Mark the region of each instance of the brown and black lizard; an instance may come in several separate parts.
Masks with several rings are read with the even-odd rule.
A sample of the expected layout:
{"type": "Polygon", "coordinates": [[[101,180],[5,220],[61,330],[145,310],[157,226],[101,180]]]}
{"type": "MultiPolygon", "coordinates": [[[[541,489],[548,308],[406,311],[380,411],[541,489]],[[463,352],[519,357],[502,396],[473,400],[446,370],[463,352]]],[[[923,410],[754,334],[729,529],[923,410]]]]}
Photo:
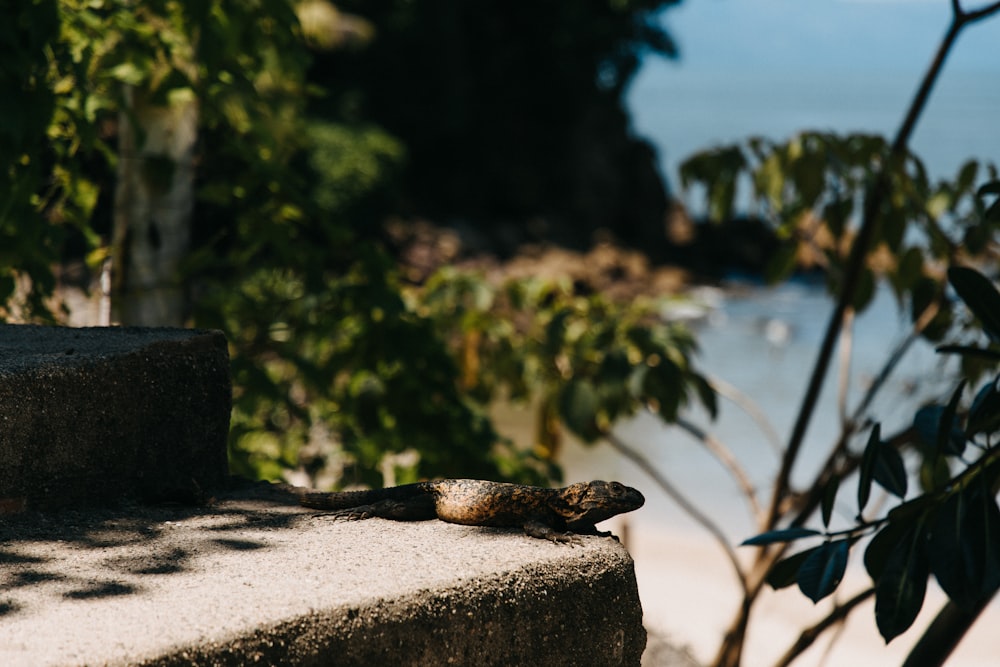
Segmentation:
{"type": "Polygon", "coordinates": [[[474,526],[521,527],[528,536],[572,544],[578,541],[574,534],[609,536],[610,532],[597,531],[595,524],[619,514],[636,510],[644,504],[644,496],[635,489],[616,482],[595,481],[578,483],[556,489],[469,479],[444,479],[373,490],[337,492],[306,492],[300,496],[300,504],[309,508],[332,511],[329,515],[344,519],[365,519],[375,517],[403,521],[439,519],[446,522],[474,526]]]}

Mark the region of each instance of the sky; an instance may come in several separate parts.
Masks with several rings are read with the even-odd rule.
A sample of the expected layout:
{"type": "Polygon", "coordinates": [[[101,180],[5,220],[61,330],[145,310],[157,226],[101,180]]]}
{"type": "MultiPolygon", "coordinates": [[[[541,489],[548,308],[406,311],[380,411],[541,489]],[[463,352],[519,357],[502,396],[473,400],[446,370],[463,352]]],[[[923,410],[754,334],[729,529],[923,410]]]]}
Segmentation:
{"type": "MultiPolygon", "coordinates": [[[[662,19],[681,50],[679,60],[647,57],[626,96],[635,133],[651,141],[658,151],[661,170],[668,181],[676,185],[678,164],[694,152],[760,134],[780,141],[803,129],[849,132],[874,132],[892,138],[951,20],[951,0],[685,0],[664,12],[662,19]]],[[[1000,164],[1000,13],[965,27],[948,57],[910,146],[925,159],[933,178],[949,178],[971,157],[1000,164]]],[[[984,5],[980,4],[962,3],[967,11],[984,5]]]]}
{"type": "MultiPolygon", "coordinates": [[[[940,38],[946,30],[951,16],[950,0],[684,0],[680,6],[665,11],[663,19],[682,49],[678,64],[687,68],[806,68],[821,71],[843,71],[865,66],[901,72],[922,70],[930,60],[940,38]]],[[[999,75],[993,85],[1000,86],[1000,14],[967,26],[949,58],[948,66],[958,71],[991,72],[999,75]]],[[[962,6],[968,11],[986,4],[980,0],[976,3],[965,1],[962,6]]]]}

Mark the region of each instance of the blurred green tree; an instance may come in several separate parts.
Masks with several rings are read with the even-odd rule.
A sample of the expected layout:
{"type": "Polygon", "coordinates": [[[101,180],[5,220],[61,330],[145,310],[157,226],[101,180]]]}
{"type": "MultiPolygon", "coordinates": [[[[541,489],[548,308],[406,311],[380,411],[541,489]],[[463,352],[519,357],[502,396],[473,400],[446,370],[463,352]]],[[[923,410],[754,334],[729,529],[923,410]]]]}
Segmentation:
{"type": "MultiPolygon", "coordinates": [[[[542,397],[546,423],[560,420],[588,440],[640,405],[656,405],[669,420],[693,390],[705,401],[712,398],[690,363],[695,344],[681,329],[658,320],[653,306],[609,304],[551,287],[531,292],[546,298],[498,300],[469,320],[456,320],[457,299],[448,300],[444,277],[427,290],[405,294],[374,233],[407,191],[404,169],[438,168],[418,136],[401,134],[374,114],[322,113],[321,100],[348,100],[355,82],[373,75],[353,60],[321,87],[307,77],[309,46],[340,49],[351,57],[371,39],[388,49],[401,28],[391,12],[368,21],[320,0],[260,0],[235,4],[214,0],[35,0],[21,5],[7,31],[15,50],[4,55],[2,89],[25,104],[0,107],[3,167],[15,186],[3,196],[0,232],[9,241],[0,252],[0,301],[22,319],[52,319],[47,300],[55,285],[52,269],[69,254],[85,255],[92,270],[110,262],[115,278],[113,300],[124,323],[187,323],[224,330],[231,344],[234,390],[231,462],[234,472],[274,479],[296,469],[321,485],[361,482],[373,485],[439,475],[500,477],[540,483],[559,474],[551,460],[556,440],[550,434],[541,447],[519,450],[497,436],[485,414],[486,403],[501,387],[515,387],[524,398],[542,397]],[[453,344],[475,334],[503,345],[480,349],[453,344]],[[487,384],[468,381],[472,358],[478,359],[487,384]],[[510,330],[509,316],[522,320],[522,327],[510,330]]],[[[573,89],[619,90],[634,69],[636,48],[658,44],[638,6],[616,6],[580,16],[567,1],[562,32],[574,49],[535,58],[559,60],[551,76],[574,78],[573,89]],[[586,65],[580,72],[565,59],[569,53],[586,65]]],[[[582,103],[579,91],[556,107],[526,110],[518,117],[538,131],[560,111],[582,103]]],[[[495,290],[479,278],[450,277],[456,286],[495,290]]],[[[408,75],[395,81],[403,105],[415,91],[408,75]]],[[[484,56],[481,63],[499,81],[505,63],[484,56]]],[[[466,5],[434,16],[470,21],[466,5]]],[[[481,25],[492,24],[497,8],[483,6],[481,25]]],[[[426,118],[432,136],[447,125],[426,118]]],[[[467,148],[488,155],[495,143],[467,148]]],[[[466,128],[491,118],[465,117],[466,128]]],[[[555,142],[546,150],[564,152],[569,144],[555,142]]],[[[548,4],[536,18],[552,21],[548,4]]],[[[519,203],[544,208],[541,198],[519,203]]],[[[472,138],[487,142],[488,130],[472,138]]]]}
{"type": "Polygon", "coordinates": [[[607,228],[624,241],[654,248],[663,243],[662,225],[669,201],[650,146],[631,135],[622,96],[645,53],[674,57],[677,47],[658,19],[658,13],[678,0],[638,0],[587,2],[548,0],[529,3],[452,1],[427,3],[400,0],[346,1],[337,5],[369,19],[377,31],[368,49],[335,51],[317,55],[309,76],[331,91],[311,104],[316,113],[343,120],[370,119],[404,141],[411,158],[403,179],[404,212],[444,222],[460,221],[481,227],[483,232],[500,223],[518,228],[524,236],[539,232],[568,246],[589,247],[593,230],[607,228]]]}

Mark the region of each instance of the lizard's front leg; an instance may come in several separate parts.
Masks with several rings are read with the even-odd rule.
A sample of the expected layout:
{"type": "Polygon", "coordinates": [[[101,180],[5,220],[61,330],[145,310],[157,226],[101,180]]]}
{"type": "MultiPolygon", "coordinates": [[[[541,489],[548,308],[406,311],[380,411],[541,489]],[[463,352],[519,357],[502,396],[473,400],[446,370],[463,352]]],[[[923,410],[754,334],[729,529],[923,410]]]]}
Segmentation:
{"type": "Polygon", "coordinates": [[[541,539],[546,539],[553,542],[558,543],[568,544],[572,546],[581,545],[582,541],[578,536],[568,532],[557,531],[550,526],[538,520],[527,520],[523,526],[524,532],[529,536],[541,539]]]}

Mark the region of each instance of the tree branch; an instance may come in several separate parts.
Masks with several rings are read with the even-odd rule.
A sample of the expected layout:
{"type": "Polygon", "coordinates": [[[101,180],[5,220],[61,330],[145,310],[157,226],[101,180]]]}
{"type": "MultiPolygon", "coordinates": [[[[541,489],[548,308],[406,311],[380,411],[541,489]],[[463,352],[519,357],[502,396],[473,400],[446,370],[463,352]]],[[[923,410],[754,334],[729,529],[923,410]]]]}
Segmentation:
{"type": "Polygon", "coordinates": [[[709,533],[722,548],[732,565],[742,589],[746,592],[747,588],[746,574],[729,539],[717,524],[705,514],[664,476],[644,455],[626,444],[613,433],[609,432],[604,435],[608,443],[621,454],[631,461],[652,478],[663,491],[686,513],[709,533]]]}
{"type": "Polygon", "coordinates": [[[873,587],[860,592],[845,602],[836,606],[829,614],[814,625],[802,631],[798,639],[775,664],[775,667],[786,667],[792,663],[794,659],[810,647],[821,634],[835,625],[842,623],[854,608],[874,595],[875,590],[873,587]]]}
{"type": "Polygon", "coordinates": [[[783,445],[782,441],[776,430],[767,417],[758,407],[753,400],[734,386],[719,378],[709,376],[708,380],[710,387],[719,395],[733,403],[753,420],[771,445],[775,452],[780,455],[783,445]]]}
{"type": "Polygon", "coordinates": [[[885,163],[881,165],[872,188],[866,197],[862,221],[849,254],[838,299],[824,336],[774,487],[765,528],[774,528],[780,518],[782,501],[789,492],[791,472],[798,458],[805,434],[815,409],[831,360],[834,346],[842,328],[846,313],[854,298],[878,224],[881,209],[890,187],[889,172],[903,162],[910,137],[948,54],[965,22],[957,14],[944,37],[896,135],[885,163]]]}
{"type": "Polygon", "coordinates": [[[679,418],[675,421],[677,426],[702,443],[715,458],[726,468],[737,484],[746,499],[752,513],[755,524],[760,522],[762,515],[762,510],[758,501],[756,491],[744,468],[740,464],[738,460],[724,444],[710,433],[683,418],[679,418]]]}

